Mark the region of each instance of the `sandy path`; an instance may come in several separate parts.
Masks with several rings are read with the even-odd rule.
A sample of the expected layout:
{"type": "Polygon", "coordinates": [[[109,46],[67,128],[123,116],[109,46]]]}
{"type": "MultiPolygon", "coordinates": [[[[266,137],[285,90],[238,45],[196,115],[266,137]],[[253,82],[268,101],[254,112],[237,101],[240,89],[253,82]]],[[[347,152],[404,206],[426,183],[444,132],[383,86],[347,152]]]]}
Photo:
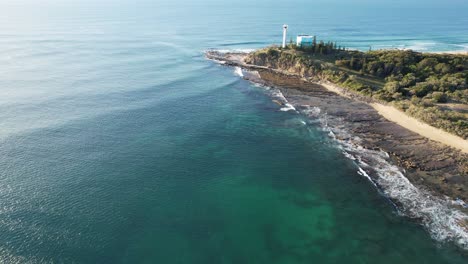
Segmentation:
{"type": "MultiPolygon", "coordinates": [[[[465,153],[468,153],[468,141],[462,138],[442,130],[429,125],[409,116],[403,112],[393,107],[377,103],[371,103],[370,105],[381,115],[387,119],[407,129],[420,135],[430,139],[458,149],[465,153]]],[[[320,84],[330,91],[334,92],[343,96],[349,97],[344,91],[337,87],[333,85],[325,83],[320,84]]]]}
{"type": "Polygon", "coordinates": [[[401,111],[391,106],[387,106],[382,104],[376,103],[372,103],[371,106],[379,112],[383,116],[387,119],[398,124],[399,125],[408,129],[409,130],[419,134],[430,139],[450,146],[461,150],[465,153],[468,153],[468,141],[460,137],[456,136],[437,128],[433,127],[418,120],[414,118],[409,116],[401,111]]]}

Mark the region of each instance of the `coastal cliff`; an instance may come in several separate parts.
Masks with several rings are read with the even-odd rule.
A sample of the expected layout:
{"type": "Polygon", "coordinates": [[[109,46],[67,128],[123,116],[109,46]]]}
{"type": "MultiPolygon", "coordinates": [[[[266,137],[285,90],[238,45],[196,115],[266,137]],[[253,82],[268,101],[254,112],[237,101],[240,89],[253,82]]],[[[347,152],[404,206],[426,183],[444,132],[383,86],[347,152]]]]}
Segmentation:
{"type": "Polygon", "coordinates": [[[303,57],[291,52],[283,52],[274,48],[268,48],[270,49],[261,50],[251,53],[245,57],[245,63],[255,65],[264,66],[269,68],[281,70],[288,73],[297,74],[303,77],[309,78],[312,80],[319,81],[327,78],[323,73],[325,70],[333,68],[334,65],[316,60],[307,60],[303,57]]]}

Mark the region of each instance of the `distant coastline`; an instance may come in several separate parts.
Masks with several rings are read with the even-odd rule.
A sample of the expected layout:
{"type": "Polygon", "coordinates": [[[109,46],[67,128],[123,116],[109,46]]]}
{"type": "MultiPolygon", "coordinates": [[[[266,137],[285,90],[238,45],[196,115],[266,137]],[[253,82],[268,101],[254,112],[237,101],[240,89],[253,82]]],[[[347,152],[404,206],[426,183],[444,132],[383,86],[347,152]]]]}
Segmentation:
{"type": "Polygon", "coordinates": [[[426,53],[441,54],[445,54],[462,55],[467,55],[468,57],[468,50],[456,50],[454,51],[444,51],[432,52],[428,52],[426,53]]]}

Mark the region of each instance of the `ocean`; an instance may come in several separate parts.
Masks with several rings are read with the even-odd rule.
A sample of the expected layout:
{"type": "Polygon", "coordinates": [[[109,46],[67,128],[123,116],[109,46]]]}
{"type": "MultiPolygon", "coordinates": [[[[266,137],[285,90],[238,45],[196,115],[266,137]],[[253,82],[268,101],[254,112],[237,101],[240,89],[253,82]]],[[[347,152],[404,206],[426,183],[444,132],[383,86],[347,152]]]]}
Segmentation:
{"type": "MultiPolygon", "coordinates": [[[[0,4],[0,263],[464,263],[468,261],[467,238],[408,216],[363,174],[358,165],[318,120],[308,119],[295,111],[288,111],[272,101],[272,90],[243,80],[236,69],[205,59],[205,50],[246,51],[281,42],[283,24],[289,24],[289,38],[304,32],[354,49],[409,48],[421,51],[468,50],[468,4],[457,0],[441,3],[433,1],[345,1],[233,1],[113,1],[29,0],[7,1],[0,4]]],[[[448,212],[435,210],[432,220],[448,212]]]]}

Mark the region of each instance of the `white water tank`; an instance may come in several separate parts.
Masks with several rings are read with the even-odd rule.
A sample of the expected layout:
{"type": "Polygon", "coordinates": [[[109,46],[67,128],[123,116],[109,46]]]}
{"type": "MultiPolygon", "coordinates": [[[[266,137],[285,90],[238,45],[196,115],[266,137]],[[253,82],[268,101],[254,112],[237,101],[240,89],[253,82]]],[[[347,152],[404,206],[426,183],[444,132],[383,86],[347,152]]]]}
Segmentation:
{"type": "Polygon", "coordinates": [[[313,42],[313,36],[307,35],[298,35],[296,41],[296,45],[300,47],[312,46],[313,42]]]}

